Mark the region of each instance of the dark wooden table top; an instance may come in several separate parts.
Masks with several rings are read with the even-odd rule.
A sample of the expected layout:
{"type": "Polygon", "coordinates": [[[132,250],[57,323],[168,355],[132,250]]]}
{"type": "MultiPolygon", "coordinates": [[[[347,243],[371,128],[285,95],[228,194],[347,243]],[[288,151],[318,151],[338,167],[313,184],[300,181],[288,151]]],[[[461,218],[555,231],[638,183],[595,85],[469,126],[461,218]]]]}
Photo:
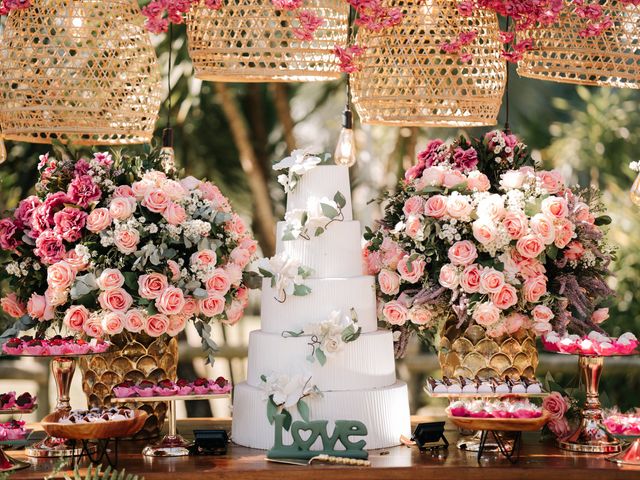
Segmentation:
{"type": "MultiPolygon", "coordinates": [[[[299,466],[268,463],[265,459],[265,452],[231,445],[226,456],[202,456],[179,458],[144,458],[140,453],[146,442],[123,442],[120,449],[119,468],[143,476],[148,480],[200,480],[208,478],[219,480],[285,480],[290,479],[303,480],[374,480],[424,479],[481,480],[584,480],[617,479],[640,480],[640,467],[620,467],[605,460],[605,456],[574,454],[559,450],[550,443],[541,443],[538,435],[526,434],[519,464],[511,465],[502,457],[489,453],[479,465],[474,454],[458,450],[455,446],[456,432],[449,429],[446,434],[451,444],[448,450],[440,455],[419,452],[417,448],[397,447],[388,450],[370,452],[371,468],[345,467],[329,465],[299,466]]],[[[14,473],[11,480],[42,480],[55,466],[57,460],[44,460],[28,459],[22,451],[9,452],[15,458],[31,462],[33,467],[14,473]]],[[[179,429],[187,439],[194,428],[230,428],[230,419],[189,419],[179,421],[179,429]]],[[[68,466],[60,472],[60,478],[72,468],[68,466]]],[[[414,417],[414,422],[434,420],[414,417]]]]}

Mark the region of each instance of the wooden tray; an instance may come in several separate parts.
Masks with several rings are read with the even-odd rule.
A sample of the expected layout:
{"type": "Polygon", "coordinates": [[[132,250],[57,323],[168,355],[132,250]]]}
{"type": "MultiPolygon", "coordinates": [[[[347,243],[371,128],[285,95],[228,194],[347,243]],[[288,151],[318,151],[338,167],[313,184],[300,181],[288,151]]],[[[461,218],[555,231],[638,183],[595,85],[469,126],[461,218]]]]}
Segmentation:
{"type": "Polygon", "coordinates": [[[55,412],[48,415],[42,420],[41,424],[46,433],[52,437],[76,440],[104,439],[113,438],[131,437],[140,431],[144,425],[148,414],[142,411],[135,411],[135,415],[132,419],[94,423],[64,424],[57,423],[59,419],[67,414],[67,412],[55,412]]]}
{"type": "Polygon", "coordinates": [[[458,427],[469,430],[504,431],[517,431],[515,432],[537,431],[542,429],[550,419],[550,415],[547,411],[543,411],[542,416],[537,418],[529,419],[518,419],[512,418],[508,419],[492,418],[483,418],[461,417],[449,416],[448,418],[458,427]]]}

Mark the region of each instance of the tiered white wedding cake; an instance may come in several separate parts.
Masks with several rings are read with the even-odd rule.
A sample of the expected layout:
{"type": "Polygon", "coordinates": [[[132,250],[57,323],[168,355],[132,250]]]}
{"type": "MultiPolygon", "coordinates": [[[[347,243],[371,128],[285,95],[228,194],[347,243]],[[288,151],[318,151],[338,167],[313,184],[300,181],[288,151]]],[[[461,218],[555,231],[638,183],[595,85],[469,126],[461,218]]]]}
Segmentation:
{"type": "MultiPolygon", "coordinates": [[[[362,275],[360,222],[353,221],[348,167],[315,165],[296,178],[296,185],[288,193],[286,222],[278,222],[277,263],[280,272],[293,268],[296,278],[287,284],[285,274],[264,279],[262,299],[262,329],[251,333],[249,343],[248,380],[235,387],[232,439],[236,444],[267,450],[274,445],[274,428],[268,418],[269,396],[276,392],[278,404],[287,408],[295,419],[328,420],[331,427],[336,420],[359,420],[367,426],[367,449],[385,448],[399,444],[400,435],[410,436],[410,420],[407,388],[405,383],[396,380],[392,332],[377,329],[374,277],[362,275]],[[306,393],[304,413],[295,409],[295,401],[306,393]]],[[[292,440],[287,432],[285,441],[292,440]]]]}

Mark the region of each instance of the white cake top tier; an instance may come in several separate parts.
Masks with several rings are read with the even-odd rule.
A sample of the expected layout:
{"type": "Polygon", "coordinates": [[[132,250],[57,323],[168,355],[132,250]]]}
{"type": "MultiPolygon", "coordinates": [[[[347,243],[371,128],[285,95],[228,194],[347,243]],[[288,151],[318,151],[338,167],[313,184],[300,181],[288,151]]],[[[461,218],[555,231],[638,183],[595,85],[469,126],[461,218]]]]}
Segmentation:
{"type": "Polygon", "coordinates": [[[299,209],[303,210],[307,208],[308,199],[311,197],[321,198],[326,197],[332,200],[337,192],[340,192],[346,200],[346,204],[342,211],[346,220],[353,220],[352,211],[351,192],[348,167],[333,165],[319,165],[302,175],[293,192],[289,193],[287,199],[287,211],[291,211],[299,209]]]}

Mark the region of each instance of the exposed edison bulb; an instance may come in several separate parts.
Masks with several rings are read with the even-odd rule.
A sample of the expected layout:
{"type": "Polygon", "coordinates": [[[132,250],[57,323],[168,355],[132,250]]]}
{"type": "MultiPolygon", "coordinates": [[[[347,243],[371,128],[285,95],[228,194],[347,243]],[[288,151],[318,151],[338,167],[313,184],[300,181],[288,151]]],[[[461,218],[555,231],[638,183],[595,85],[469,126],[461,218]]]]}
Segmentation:
{"type": "Polygon", "coordinates": [[[164,171],[168,173],[175,171],[175,152],[173,146],[173,131],[170,127],[163,130],[163,146],[159,153],[159,160],[161,164],[164,171]]]}
{"type": "Polygon", "coordinates": [[[0,164],[4,163],[7,159],[7,150],[4,142],[3,137],[0,136],[0,164]]]}
{"type": "Polygon", "coordinates": [[[356,164],[356,145],[353,127],[353,119],[351,110],[348,107],[343,113],[343,127],[340,133],[337,144],[334,156],[334,160],[335,164],[350,167],[356,164]]]}
{"type": "Polygon", "coordinates": [[[633,203],[636,205],[640,206],[640,173],[639,171],[638,175],[633,183],[633,184],[630,191],[630,197],[633,203]]]}

